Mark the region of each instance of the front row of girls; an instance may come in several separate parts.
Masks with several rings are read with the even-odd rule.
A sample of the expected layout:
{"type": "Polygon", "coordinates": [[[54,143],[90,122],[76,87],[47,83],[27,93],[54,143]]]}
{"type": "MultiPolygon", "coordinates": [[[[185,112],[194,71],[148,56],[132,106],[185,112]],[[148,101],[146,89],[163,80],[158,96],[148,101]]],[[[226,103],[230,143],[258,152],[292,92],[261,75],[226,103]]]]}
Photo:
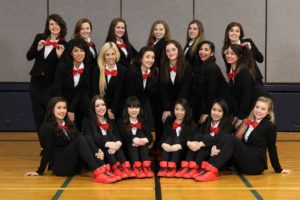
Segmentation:
{"type": "Polygon", "coordinates": [[[136,97],[131,97],[127,99],[123,114],[123,118],[118,122],[119,128],[114,121],[109,119],[107,109],[104,98],[99,96],[95,96],[92,101],[93,113],[91,117],[83,120],[83,134],[78,131],[74,123],[71,122],[67,114],[67,101],[62,97],[54,97],[50,100],[47,111],[41,130],[41,138],[44,145],[44,150],[41,155],[40,167],[35,171],[27,172],[25,176],[35,176],[42,175],[48,166],[56,176],[70,176],[80,173],[85,166],[92,170],[93,181],[104,183],[112,183],[122,179],[135,177],[140,178],[153,177],[154,175],[151,169],[151,162],[149,158],[148,146],[152,141],[152,136],[148,125],[143,114],[143,110],[139,101],[136,97]],[[125,154],[123,150],[127,150],[130,162],[126,158],[125,154]]]}
{"type": "Polygon", "coordinates": [[[291,173],[291,169],[282,169],[278,157],[276,145],[276,135],[277,137],[276,127],[274,123],[275,119],[272,100],[267,97],[259,97],[255,105],[247,119],[245,119],[235,135],[230,134],[232,129],[231,124],[227,119],[228,109],[226,102],[223,100],[217,100],[213,102],[210,115],[198,131],[194,132],[194,125],[191,119],[191,112],[185,100],[180,100],[176,101],[174,111],[174,117],[167,122],[161,144],[163,150],[162,159],[159,164],[160,168],[158,174],[161,177],[174,177],[191,178],[202,182],[219,180],[219,169],[225,166],[230,161],[239,172],[251,175],[255,175],[262,174],[267,167],[267,149],[268,151],[272,166],[276,173],[286,174],[291,173]]]}

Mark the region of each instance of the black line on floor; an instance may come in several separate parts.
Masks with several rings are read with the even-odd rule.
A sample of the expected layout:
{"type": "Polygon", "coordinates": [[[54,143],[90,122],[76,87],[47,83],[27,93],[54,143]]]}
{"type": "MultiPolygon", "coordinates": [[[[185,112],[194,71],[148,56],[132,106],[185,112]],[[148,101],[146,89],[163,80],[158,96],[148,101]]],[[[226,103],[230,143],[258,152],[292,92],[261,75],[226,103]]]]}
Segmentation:
{"type": "Polygon", "coordinates": [[[253,187],[247,179],[246,177],[241,174],[237,174],[244,184],[249,188],[251,192],[255,197],[257,200],[263,200],[263,198],[253,187]]]}
{"type": "MultiPolygon", "coordinates": [[[[66,188],[71,181],[73,177],[74,176],[70,176],[66,178],[66,179],[60,188],[66,188]]],[[[59,189],[52,198],[52,200],[58,200],[61,195],[62,194],[64,190],[63,189],[59,189]]]]}

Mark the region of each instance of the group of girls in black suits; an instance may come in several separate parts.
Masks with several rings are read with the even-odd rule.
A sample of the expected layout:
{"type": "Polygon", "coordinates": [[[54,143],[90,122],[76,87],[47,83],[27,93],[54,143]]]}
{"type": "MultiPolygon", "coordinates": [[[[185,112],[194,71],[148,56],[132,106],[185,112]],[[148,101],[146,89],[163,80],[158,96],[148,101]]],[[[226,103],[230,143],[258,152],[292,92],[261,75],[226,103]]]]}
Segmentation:
{"type": "MultiPolygon", "coordinates": [[[[228,122],[227,115],[232,114],[234,129],[238,130],[251,111],[258,97],[269,95],[262,89],[262,77],[255,61],[262,62],[263,57],[251,39],[243,39],[244,34],[241,24],[234,22],[229,24],[226,30],[222,54],[225,62],[229,84],[227,83],[215,61],[215,47],[212,42],[204,40],[204,30],[201,21],[194,20],[189,23],[187,31],[187,40],[184,50],[176,40],[172,40],[168,24],[162,20],[155,21],[151,28],[147,45],[137,52],[129,40],[125,21],[121,18],[114,18],[109,27],[105,44],[100,49],[98,54],[95,45],[91,40],[92,24],[88,19],[80,19],[76,24],[72,40],[68,43],[63,40],[66,34],[66,26],[62,18],[58,14],[53,14],[48,17],[45,27],[45,33],[37,35],[27,55],[28,60],[36,59],[31,73],[30,92],[35,120],[42,147],[47,151],[41,135],[47,135],[48,130],[41,132],[40,127],[46,111],[46,106],[52,96],[59,96],[64,97],[68,103],[66,117],[71,123],[75,123],[79,131],[85,134],[84,138],[92,151],[98,155],[98,148],[105,162],[110,164],[105,167],[109,177],[97,182],[114,182],[121,179],[131,177],[143,178],[153,176],[147,147],[152,141],[151,131],[155,126],[156,136],[154,147],[163,153],[158,175],[162,177],[181,177],[188,178],[199,177],[207,172],[205,161],[209,159],[210,150],[217,152],[225,140],[224,136],[232,132],[228,122]],[[222,113],[218,120],[214,119],[217,111],[222,113]],[[181,169],[176,170],[181,163],[181,169]]],[[[50,158],[56,155],[51,142],[50,155],[47,161],[43,161],[43,171],[48,161],[52,165],[50,158]]],[[[68,136],[68,132],[64,129],[63,133],[68,136]]],[[[60,130],[54,129],[55,134],[60,130]]],[[[46,156],[43,151],[42,158],[46,156]]]]}

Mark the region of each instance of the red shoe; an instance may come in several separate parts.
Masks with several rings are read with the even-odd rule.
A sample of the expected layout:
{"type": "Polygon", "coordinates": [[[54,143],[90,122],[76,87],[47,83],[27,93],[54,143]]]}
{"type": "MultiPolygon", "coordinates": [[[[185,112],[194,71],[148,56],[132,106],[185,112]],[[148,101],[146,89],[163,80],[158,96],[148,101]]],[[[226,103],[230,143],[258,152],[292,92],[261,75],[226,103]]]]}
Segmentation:
{"type": "Polygon", "coordinates": [[[201,166],[201,168],[199,168],[198,173],[196,173],[193,177],[194,179],[199,176],[202,176],[205,172],[206,174],[206,169],[205,171],[206,165],[209,163],[205,161],[202,161],[201,166]]]}
{"type": "Polygon", "coordinates": [[[184,174],[187,172],[188,168],[188,162],[186,161],[181,161],[181,168],[175,173],[175,177],[181,178],[183,175],[184,174]]]}
{"type": "Polygon", "coordinates": [[[194,179],[197,181],[205,182],[210,181],[214,181],[219,179],[219,176],[218,169],[211,165],[212,164],[207,163],[206,166],[205,170],[207,171],[200,176],[198,176],[194,179]]]}
{"type": "Polygon", "coordinates": [[[108,170],[105,172],[111,176],[115,177],[117,180],[121,180],[122,178],[118,175],[113,173],[111,169],[110,164],[106,164],[106,169],[108,170]]]}
{"type": "Polygon", "coordinates": [[[143,161],[143,170],[147,178],[148,177],[153,177],[154,175],[151,168],[151,161],[149,160],[145,161],[143,161]]]}
{"type": "Polygon", "coordinates": [[[107,170],[105,165],[102,166],[93,171],[93,180],[94,182],[107,183],[112,183],[118,181],[114,176],[111,176],[107,173],[106,172],[107,170]]]}
{"type": "Polygon", "coordinates": [[[168,162],[167,172],[166,173],[166,177],[174,177],[174,176],[176,172],[176,163],[174,162],[168,162]]]}
{"type": "Polygon", "coordinates": [[[122,165],[123,170],[127,173],[128,177],[131,178],[136,177],[136,175],[134,171],[132,169],[129,161],[125,161],[122,165]]]}
{"type": "Polygon", "coordinates": [[[166,176],[167,168],[167,161],[160,161],[159,166],[160,164],[160,168],[157,174],[157,176],[161,177],[165,177],[166,176]]]}
{"type": "Polygon", "coordinates": [[[125,179],[129,177],[128,176],[127,174],[123,169],[120,164],[120,162],[118,162],[113,166],[112,166],[114,174],[121,177],[121,179],[125,179]]]}
{"type": "Polygon", "coordinates": [[[192,161],[189,161],[189,167],[186,173],[182,175],[184,176],[181,177],[186,178],[191,178],[196,174],[198,173],[199,166],[196,162],[192,161]]]}
{"type": "Polygon", "coordinates": [[[146,176],[147,175],[143,172],[142,168],[142,164],[141,161],[136,161],[135,163],[134,161],[133,168],[133,169],[135,173],[137,178],[145,178],[146,176]]]}

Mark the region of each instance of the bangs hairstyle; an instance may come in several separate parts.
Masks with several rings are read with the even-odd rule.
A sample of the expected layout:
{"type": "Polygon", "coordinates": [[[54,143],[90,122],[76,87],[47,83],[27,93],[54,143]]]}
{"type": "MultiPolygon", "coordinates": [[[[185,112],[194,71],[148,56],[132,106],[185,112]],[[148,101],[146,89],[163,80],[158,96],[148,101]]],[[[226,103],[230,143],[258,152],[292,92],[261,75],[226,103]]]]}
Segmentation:
{"type": "Polygon", "coordinates": [[[221,108],[223,112],[223,114],[222,119],[226,117],[228,117],[229,113],[229,109],[228,105],[226,101],[222,99],[217,99],[213,101],[211,107],[212,110],[213,105],[218,104],[221,108]]]}
{"type": "Polygon", "coordinates": [[[83,49],[85,53],[85,55],[84,62],[88,62],[89,60],[88,61],[89,57],[88,54],[90,53],[89,48],[87,44],[84,39],[80,38],[75,38],[77,39],[73,39],[69,41],[68,50],[69,59],[71,59],[68,61],[73,63],[73,58],[71,54],[73,49],[75,48],[73,47],[76,47],[80,49],[83,49]]]}
{"type": "Polygon", "coordinates": [[[185,112],[185,115],[183,121],[184,124],[191,123],[193,119],[192,115],[192,111],[190,106],[189,105],[188,101],[185,99],[181,98],[181,99],[176,100],[174,105],[174,109],[172,111],[173,120],[175,120],[176,119],[175,114],[175,107],[176,105],[180,105],[184,108],[185,112]]]}
{"type": "Polygon", "coordinates": [[[52,14],[50,15],[49,15],[46,21],[45,26],[44,33],[48,36],[50,36],[51,33],[49,28],[49,24],[50,20],[52,20],[56,22],[59,26],[60,28],[60,32],[59,39],[64,40],[66,35],[67,35],[67,29],[66,24],[64,20],[60,15],[56,14],[52,14]]]}
{"type": "Polygon", "coordinates": [[[88,23],[90,25],[91,33],[93,29],[92,24],[90,20],[86,18],[84,18],[79,20],[78,20],[75,26],[74,33],[73,32],[73,37],[72,37],[73,39],[77,38],[81,38],[80,33],[81,28],[83,24],[84,23],[88,23]]]}
{"type": "Polygon", "coordinates": [[[142,123],[142,125],[143,125],[145,118],[143,107],[141,106],[141,102],[139,100],[136,96],[132,96],[128,97],[125,103],[125,105],[123,111],[123,122],[127,130],[129,131],[130,127],[129,125],[130,123],[130,117],[128,112],[128,108],[140,108],[140,110],[137,119],[138,117],[138,121],[142,123]]]}
{"type": "Polygon", "coordinates": [[[125,108],[127,109],[129,107],[141,108],[141,103],[139,99],[135,96],[132,96],[128,97],[125,103],[125,108]]]}

